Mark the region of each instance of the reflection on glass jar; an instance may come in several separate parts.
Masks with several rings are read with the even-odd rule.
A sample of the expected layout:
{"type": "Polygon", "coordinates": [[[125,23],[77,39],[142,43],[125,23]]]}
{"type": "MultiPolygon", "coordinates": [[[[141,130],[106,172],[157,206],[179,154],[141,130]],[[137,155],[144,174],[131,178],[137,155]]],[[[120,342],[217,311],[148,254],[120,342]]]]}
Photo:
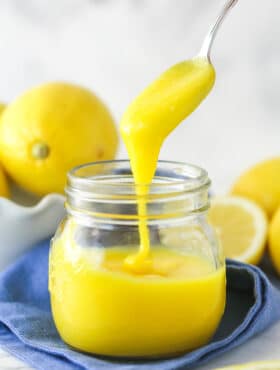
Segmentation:
{"type": "Polygon", "coordinates": [[[68,176],[66,209],[67,217],[61,224],[53,240],[50,256],[49,286],[53,316],[58,330],[63,340],[70,345],[80,350],[101,355],[133,357],[147,357],[168,356],[194,349],[206,343],[213,335],[223,314],[225,302],[225,270],[224,259],[213,232],[207,221],[209,179],[205,171],[195,166],[171,162],[159,162],[157,171],[147,197],[147,221],[151,245],[150,258],[152,262],[152,270],[146,273],[134,273],[125,269],[124,260],[139,249],[137,201],[136,192],[128,161],[113,161],[81,166],[71,171],[68,176]]]}

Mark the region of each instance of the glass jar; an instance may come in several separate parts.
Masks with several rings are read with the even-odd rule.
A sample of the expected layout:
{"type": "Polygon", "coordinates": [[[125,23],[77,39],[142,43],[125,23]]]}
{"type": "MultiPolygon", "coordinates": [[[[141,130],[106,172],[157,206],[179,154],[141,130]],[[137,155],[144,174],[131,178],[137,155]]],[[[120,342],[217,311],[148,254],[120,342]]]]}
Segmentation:
{"type": "Polygon", "coordinates": [[[212,230],[207,221],[209,178],[202,168],[187,164],[159,161],[157,171],[146,198],[147,206],[147,222],[151,247],[150,256],[154,270],[144,275],[125,270],[124,259],[138,250],[139,244],[137,201],[136,190],[128,161],[111,161],[84,165],[73,169],[68,175],[66,208],[67,216],[61,223],[53,240],[50,254],[49,287],[54,321],[62,339],[76,349],[91,353],[102,355],[132,357],[149,357],[168,356],[192,350],[208,342],[214,334],[223,314],[225,302],[225,267],[223,255],[212,230]]]}

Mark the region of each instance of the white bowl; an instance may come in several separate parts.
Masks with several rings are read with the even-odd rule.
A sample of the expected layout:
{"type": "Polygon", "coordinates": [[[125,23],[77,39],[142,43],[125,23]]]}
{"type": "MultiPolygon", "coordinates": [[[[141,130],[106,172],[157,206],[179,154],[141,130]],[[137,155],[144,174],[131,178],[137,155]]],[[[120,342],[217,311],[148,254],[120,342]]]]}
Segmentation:
{"type": "Polygon", "coordinates": [[[57,227],[59,222],[64,217],[64,203],[65,199],[62,195],[56,194],[50,194],[40,199],[26,193],[12,185],[12,199],[0,198],[0,271],[15,260],[26,251],[30,249],[37,243],[53,235],[57,227]]]}

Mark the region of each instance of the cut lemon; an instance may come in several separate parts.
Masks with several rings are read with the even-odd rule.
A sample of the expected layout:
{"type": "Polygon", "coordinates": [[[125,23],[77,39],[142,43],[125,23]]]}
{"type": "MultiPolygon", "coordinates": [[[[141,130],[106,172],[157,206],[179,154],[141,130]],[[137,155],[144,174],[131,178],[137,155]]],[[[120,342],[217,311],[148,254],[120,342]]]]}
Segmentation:
{"type": "Polygon", "coordinates": [[[209,221],[214,227],[221,242],[226,257],[248,263],[257,264],[263,256],[267,234],[268,223],[267,218],[263,210],[254,202],[246,198],[235,196],[224,196],[212,200],[209,212],[209,221]]]}
{"type": "Polygon", "coordinates": [[[280,275],[280,206],[273,216],[271,221],[270,223],[268,237],[268,248],[271,259],[274,266],[279,275],[280,275]]]}
{"type": "Polygon", "coordinates": [[[239,365],[234,365],[217,369],[215,370],[269,370],[267,369],[274,370],[280,370],[280,361],[266,361],[264,362],[255,362],[239,365]]]}

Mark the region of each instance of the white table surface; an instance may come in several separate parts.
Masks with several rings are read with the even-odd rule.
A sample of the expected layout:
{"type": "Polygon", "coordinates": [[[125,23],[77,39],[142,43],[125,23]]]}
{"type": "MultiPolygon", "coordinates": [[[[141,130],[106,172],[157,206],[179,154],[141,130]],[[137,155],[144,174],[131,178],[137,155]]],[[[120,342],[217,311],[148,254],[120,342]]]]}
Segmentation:
{"type": "Polygon", "coordinates": [[[22,362],[16,359],[10,355],[6,352],[1,349],[0,350],[0,369],[3,370],[11,370],[9,369],[18,370],[25,370],[32,369],[26,365],[22,362]]]}

